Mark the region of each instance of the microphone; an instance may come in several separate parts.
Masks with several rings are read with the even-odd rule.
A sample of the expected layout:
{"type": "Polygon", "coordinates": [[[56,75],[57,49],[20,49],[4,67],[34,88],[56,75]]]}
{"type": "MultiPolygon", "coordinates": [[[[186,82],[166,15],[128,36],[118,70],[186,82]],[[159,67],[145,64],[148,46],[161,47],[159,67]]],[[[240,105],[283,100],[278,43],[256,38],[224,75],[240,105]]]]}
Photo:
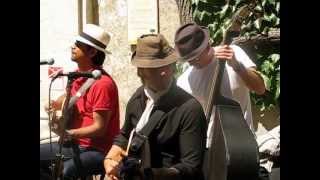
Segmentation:
{"type": "Polygon", "coordinates": [[[74,79],[80,77],[84,77],[98,79],[101,77],[101,71],[99,70],[95,70],[91,72],[70,72],[66,73],[60,72],[55,76],[52,78],[55,79],[60,76],[67,76],[69,78],[74,79]]]}
{"type": "Polygon", "coordinates": [[[40,61],[40,65],[50,65],[54,64],[54,60],[55,59],[51,58],[47,60],[42,60],[40,61]]]}

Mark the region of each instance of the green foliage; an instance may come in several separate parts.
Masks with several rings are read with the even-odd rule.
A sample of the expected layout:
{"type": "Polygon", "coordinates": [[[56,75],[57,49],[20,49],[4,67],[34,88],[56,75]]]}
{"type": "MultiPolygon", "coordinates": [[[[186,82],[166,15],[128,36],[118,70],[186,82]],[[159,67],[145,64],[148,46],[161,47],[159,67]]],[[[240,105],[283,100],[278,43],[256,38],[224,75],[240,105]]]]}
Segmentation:
{"type": "Polygon", "coordinates": [[[180,62],[177,62],[176,65],[176,69],[175,76],[176,80],[185,70],[185,65],[188,65],[186,63],[184,64],[180,62]]]}
{"type": "Polygon", "coordinates": [[[261,56],[263,55],[258,56],[258,70],[262,73],[260,73],[264,80],[265,84],[267,90],[265,95],[261,96],[259,96],[255,94],[251,94],[252,99],[254,103],[261,107],[261,111],[262,111],[266,108],[270,108],[277,104],[280,98],[280,58],[279,54],[272,54],[266,57],[267,56],[261,56]]]}
{"type": "MultiPolygon", "coordinates": [[[[193,20],[200,25],[207,26],[209,30],[211,39],[213,41],[213,45],[218,45],[222,41],[223,33],[231,19],[232,15],[242,6],[251,2],[251,0],[191,0],[192,4],[193,20]]],[[[260,72],[265,82],[267,91],[264,95],[260,96],[256,94],[251,94],[251,97],[254,103],[259,106],[261,111],[268,109],[276,105],[280,102],[280,60],[279,49],[272,48],[268,49],[262,48],[256,48],[257,58],[255,61],[260,72]]],[[[257,4],[253,12],[245,22],[243,22],[242,29],[240,36],[251,37],[260,34],[266,35],[271,29],[280,28],[280,0],[256,0],[257,4]]]]}

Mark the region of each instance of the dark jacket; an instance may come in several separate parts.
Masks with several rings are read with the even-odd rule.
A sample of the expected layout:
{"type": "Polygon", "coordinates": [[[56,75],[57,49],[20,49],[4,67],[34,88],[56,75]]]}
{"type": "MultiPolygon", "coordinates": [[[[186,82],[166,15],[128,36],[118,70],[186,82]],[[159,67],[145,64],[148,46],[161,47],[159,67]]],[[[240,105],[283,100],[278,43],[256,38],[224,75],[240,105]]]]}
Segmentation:
{"type": "MultiPolygon", "coordinates": [[[[151,156],[151,168],[168,168],[173,167],[179,170],[182,179],[201,179],[202,175],[201,168],[203,154],[205,147],[206,119],[202,108],[200,104],[196,99],[173,83],[169,91],[155,102],[153,111],[151,112],[150,119],[151,121],[156,111],[161,111],[163,114],[159,122],[152,132],[149,136],[149,140],[151,156]]],[[[145,103],[146,97],[143,90],[143,87],[139,87],[129,101],[127,107],[125,121],[120,133],[115,139],[114,144],[126,149],[126,147],[131,130],[136,126],[145,108],[145,103]]],[[[144,128],[149,125],[147,124],[144,128]]]]}

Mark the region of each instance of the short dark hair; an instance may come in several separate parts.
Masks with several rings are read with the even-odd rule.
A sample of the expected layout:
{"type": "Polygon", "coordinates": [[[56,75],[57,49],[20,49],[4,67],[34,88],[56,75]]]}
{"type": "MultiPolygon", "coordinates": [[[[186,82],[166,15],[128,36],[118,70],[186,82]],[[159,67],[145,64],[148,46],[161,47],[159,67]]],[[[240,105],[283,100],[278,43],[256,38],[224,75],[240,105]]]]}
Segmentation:
{"type": "Polygon", "coordinates": [[[96,54],[92,59],[93,64],[99,66],[103,65],[105,58],[105,53],[99,50],[98,49],[96,54]]]}

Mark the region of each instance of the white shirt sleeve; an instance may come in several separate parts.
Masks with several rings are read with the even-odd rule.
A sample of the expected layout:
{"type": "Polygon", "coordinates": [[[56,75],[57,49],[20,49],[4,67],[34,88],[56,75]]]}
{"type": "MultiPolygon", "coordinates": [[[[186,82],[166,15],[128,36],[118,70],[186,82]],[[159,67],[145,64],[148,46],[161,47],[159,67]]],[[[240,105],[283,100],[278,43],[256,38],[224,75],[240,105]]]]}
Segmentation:
{"type": "Polygon", "coordinates": [[[230,46],[234,51],[236,60],[242,63],[246,68],[253,67],[254,67],[255,69],[256,65],[250,58],[243,49],[236,45],[232,45],[230,46]]]}
{"type": "Polygon", "coordinates": [[[177,86],[178,86],[183,89],[187,92],[191,94],[192,94],[191,85],[189,84],[191,84],[188,79],[188,78],[190,75],[191,67],[189,67],[186,71],[179,76],[177,80],[177,86]]]}

